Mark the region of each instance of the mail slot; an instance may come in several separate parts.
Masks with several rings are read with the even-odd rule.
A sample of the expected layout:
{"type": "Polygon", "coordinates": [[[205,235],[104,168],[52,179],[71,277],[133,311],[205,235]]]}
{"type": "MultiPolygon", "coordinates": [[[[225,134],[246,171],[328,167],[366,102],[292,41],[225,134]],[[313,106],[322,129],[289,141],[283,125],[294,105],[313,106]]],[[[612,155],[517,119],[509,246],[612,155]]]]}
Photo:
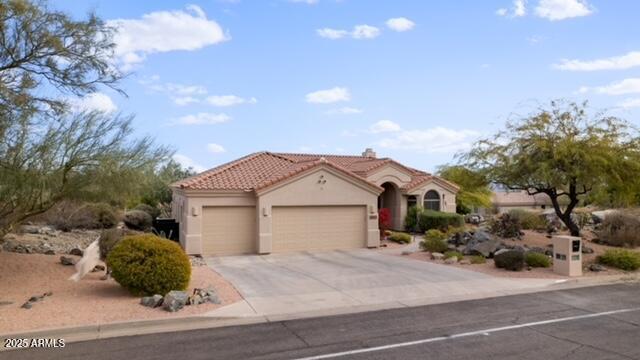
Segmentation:
{"type": "Polygon", "coordinates": [[[581,238],[569,236],[555,236],[552,238],[553,250],[553,271],[556,273],[567,276],[582,276],[582,267],[581,238]]]}

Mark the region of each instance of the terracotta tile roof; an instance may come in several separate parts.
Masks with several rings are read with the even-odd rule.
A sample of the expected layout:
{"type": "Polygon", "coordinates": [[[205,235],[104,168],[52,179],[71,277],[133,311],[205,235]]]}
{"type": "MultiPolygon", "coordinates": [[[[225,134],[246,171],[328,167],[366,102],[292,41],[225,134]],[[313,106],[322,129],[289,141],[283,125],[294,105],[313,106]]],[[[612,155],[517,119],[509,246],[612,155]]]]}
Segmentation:
{"type": "Polygon", "coordinates": [[[258,152],[219,166],[194,176],[172,184],[173,187],[197,190],[242,190],[246,191],[259,190],[320,165],[324,164],[331,167],[368,185],[381,190],[382,188],[366,180],[366,177],[377,169],[386,164],[392,163],[404,169],[415,178],[403,188],[412,188],[434,177],[430,174],[411,168],[407,167],[388,158],[373,158],[361,156],[356,156],[321,154],[306,154],[284,153],[258,152]]]}

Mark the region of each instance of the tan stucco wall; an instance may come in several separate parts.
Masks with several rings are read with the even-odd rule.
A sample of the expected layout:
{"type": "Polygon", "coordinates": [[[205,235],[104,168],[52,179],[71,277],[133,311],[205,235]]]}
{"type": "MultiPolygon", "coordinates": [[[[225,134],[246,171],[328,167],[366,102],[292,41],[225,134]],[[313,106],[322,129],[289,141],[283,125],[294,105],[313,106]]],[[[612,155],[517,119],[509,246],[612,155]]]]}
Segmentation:
{"type": "Polygon", "coordinates": [[[379,233],[377,215],[377,199],[378,195],[364,185],[358,185],[350,178],[327,167],[323,167],[300,177],[258,194],[258,205],[259,253],[270,253],[272,248],[272,206],[303,206],[326,205],[366,205],[367,247],[379,247],[379,233]]]}
{"type": "MultiPolygon", "coordinates": [[[[414,194],[417,198],[417,204],[421,206],[426,192],[433,189],[439,193],[441,200],[441,211],[445,212],[456,213],[456,193],[432,181],[431,181],[418,188],[417,188],[408,193],[397,197],[398,203],[393,206],[384,205],[391,208],[393,213],[392,228],[398,230],[404,230],[404,222],[407,212],[407,197],[414,194]],[[442,194],[446,195],[443,202],[442,199],[442,194]]],[[[391,164],[384,166],[370,176],[366,179],[378,185],[388,182],[395,184],[397,187],[401,187],[411,181],[411,177],[400,168],[391,164]]]]}

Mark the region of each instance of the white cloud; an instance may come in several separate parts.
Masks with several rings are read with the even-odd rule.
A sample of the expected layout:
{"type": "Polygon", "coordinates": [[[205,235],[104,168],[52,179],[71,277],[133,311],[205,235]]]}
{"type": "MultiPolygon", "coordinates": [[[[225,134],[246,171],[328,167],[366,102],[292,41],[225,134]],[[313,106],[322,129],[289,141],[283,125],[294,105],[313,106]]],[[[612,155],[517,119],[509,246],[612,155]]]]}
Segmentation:
{"type": "Polygon", "coordinates": [[[386,21],[386,23],[387,27],[394,31],[401,32],[407,31],[412,29],[413,27],[414,29],[415,24],[414,22],[404,17],[401,17],[397,18],[391,18],[386,21]]]}
{"type": "Polygon", "coordinates": [[[81,98],[74,98],[69,100],[70,106],[74,111],[83,112],[99,111],[102,112],[109,113],[113,112],[117,110],[117,106],[109,96],[103,93],[99,92],[95,92],[87,95],[81,98]]]}
{"type": "Polygon", "coordinates": [[[382,139],[377,144],[384,148],[404,150],[408,150],[425,153],[453,153],[470,148],[473,141],[481,134],[473,130],[458,130],[441,127],[435,127],[424,130],[403,130],[395,133],[393,137],[382,139]]]}
{"type": "Polygon", "coordinates": [[[107,24],[117,29],[114,39],[116,44],[115,53],[124,69],[129,68],[144,61],[145,57],[150,54],[180,50],[189,51],[195,50],[225,41],[229,39],[217,22],[207,19],[206,15],[202,9],[195,5],[188,5],[186,10],[160,11],[145,14],[139,19],[121,19],[109,20],[107,24]]]}
{"type": "Polygon", "coordinates": [[[631,99],[627,99],[624,101],[618,104],[618,106],[625,108],[633,108],[640,107],[640,98],[633,98],[631,99]]]}
{"type": "Polygon", "coordinates": [[[330,28],[324,28],[320,29],[317,29],[316,32],[320,37],[331,39],[333,40],[342,38],[349,35],[349,32],[345,30],[334,29],[330,28]]]}
{"type": "Polygon", "coordinates": [[[377,133],[396,132],[401,130],[401,127],[396,123],[392,121],[388,120],[382,120],[377,122],[370,126],[369,131],[370,132],[375,134],[377,133]]]}
{"type": "Polygon", "coordinates": [[[640,93],[640,78],[627,78],[617,82],[612,83],[608,85],[596,87],[582,87],[577,91],[580,93],[585,93],[591,91],[602,94],[613,95],[620,95],[636,93],[640,93]]]}
{"type": "Polygon", "coordinates": [[[210,143],[208,144],[207,145],[207,150],[212,153],[222,153],[226,152],[226,149],[221,145],[214,143],[210,143]]]}
{"type": "Polygon", "coordinates": [[[174,125],[207,125],[223,123],[231,120],[231,117],[225,114],[221,113],[218,114],[214,113],[207,113],[201,112],[201,113],[186,115],[178,118],[171,123],[174,125]]]}
{"type": "Polygon", "coordinates": [[[355,39],[372,39],[380,35],[380,30],[376,27],[364,24],[362,25],[356,25],[352,31],[351,36],[355,39]]]}
{"type": "Polygon", "coordinates": [[[173,101],[176,105],[183,106],[189,105],[193,103],[197,103],[201,101],[200,100],[196,98],[190,96],[186,96],[184,97],[180,97],[172,98],[173,101]]]}
{"type": "Polygon", "coordinates": [[[234,106],[242,104],[253,104],[257,103],[257,99],[252,97],[253,98],[244,98],[234,95],[215,95],[207,97],[206,101],[210,104],[214,106],[221,107],[225,107],[234,106]]]}
{"type": "Polygon", "coordinates": [[[180,154],[174,154],[173,159],[181,165],[186,168],[191,168],[197,172],[199,173],[204,171],[208,169],[207,168],[199,164],[192,159],[184,155],[180,154]]]}
{"type": "Polygon", "coordinates": [[[535,13],[538,17],[545,18],[551,21],[564,20],[564,19],[587,16],[593,13],[593,10],[586,0],[540,0],[535,9],[535,13]]]}
{"type": "Polygon", "coordinates": [[[328,103],[332,103],[342,101],[350,101],[350,94],[348,89],[344,87],[334,87],[334,88],[312,92],[305,96],[306,102],[311,103],[321,103],[323,104],[328,103]]]}
{"type": "Polygon", "coordinates": [[[354,114],[359,114],[363,112],[363,110],[358,108],[348,107],[343,107],[341,108],[328,110],[326,113],[329,114],[341,114],[345,115],[354,114]]]}
{"type": "Polygon", "coordinates": [[[316,33],[321,37],[333,40],[345,38],[345,37],[349,36],[354,39],[371,39],[375,38],[380,35],[381,32],[379,28],[364,24],[354,26],[352,31],[350,31],[339,29],[325,28],[317,29],[316,33]]]}
{"type": "Polygon", "coordinates": [[[495,11],[496,15],[500,16],[513,18],[518,17],[522,17],[527,14],[526,5],[526,0],[514,0],[511,9],[505,8],[501,8],[495,11]]]}
{"type": "Polygon", "coordinates": [[[640,66],[640,51],[634,51],[621,56],[617,56],[606,58],[586,61],[574,59],[564,59],[558,64],[554,64],[553,67],[560,70],[577,71],[587,71],[610,70],[620,70],[640,66]]]}

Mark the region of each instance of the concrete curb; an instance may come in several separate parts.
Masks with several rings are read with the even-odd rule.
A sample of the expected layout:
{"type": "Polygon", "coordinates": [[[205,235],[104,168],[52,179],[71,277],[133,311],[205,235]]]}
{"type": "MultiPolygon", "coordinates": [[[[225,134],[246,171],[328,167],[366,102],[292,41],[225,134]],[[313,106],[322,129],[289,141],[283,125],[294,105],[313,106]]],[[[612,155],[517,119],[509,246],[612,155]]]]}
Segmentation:
{"type": "MultiPolygon", "coordinates": [[[[218,316],[192,316],[170,319],[165,319],[123,322],[31,331],[19,333],[8,333],[0,334],[0,339],[11,338],[45,338],[64,339],[66,343],[110,338],[115,337],[139,335],[168,332],[253,324],[308,318],[349,314],[392,309],[457,302],[521,294],[543,292],[567,289],[621,283],[640,282],[640,273],[605,276],[574,278],[561,281],[545,287],[486,293],[478,293],[471,295],[461,295],[445,298],[441,297],[427,298],[401,302],[393,302],[368,305],[341,307],[302,312],[264,315],[222,317],[218,316]]],[[[0,352],[14,349],[0,348],[0,352]]]]}

